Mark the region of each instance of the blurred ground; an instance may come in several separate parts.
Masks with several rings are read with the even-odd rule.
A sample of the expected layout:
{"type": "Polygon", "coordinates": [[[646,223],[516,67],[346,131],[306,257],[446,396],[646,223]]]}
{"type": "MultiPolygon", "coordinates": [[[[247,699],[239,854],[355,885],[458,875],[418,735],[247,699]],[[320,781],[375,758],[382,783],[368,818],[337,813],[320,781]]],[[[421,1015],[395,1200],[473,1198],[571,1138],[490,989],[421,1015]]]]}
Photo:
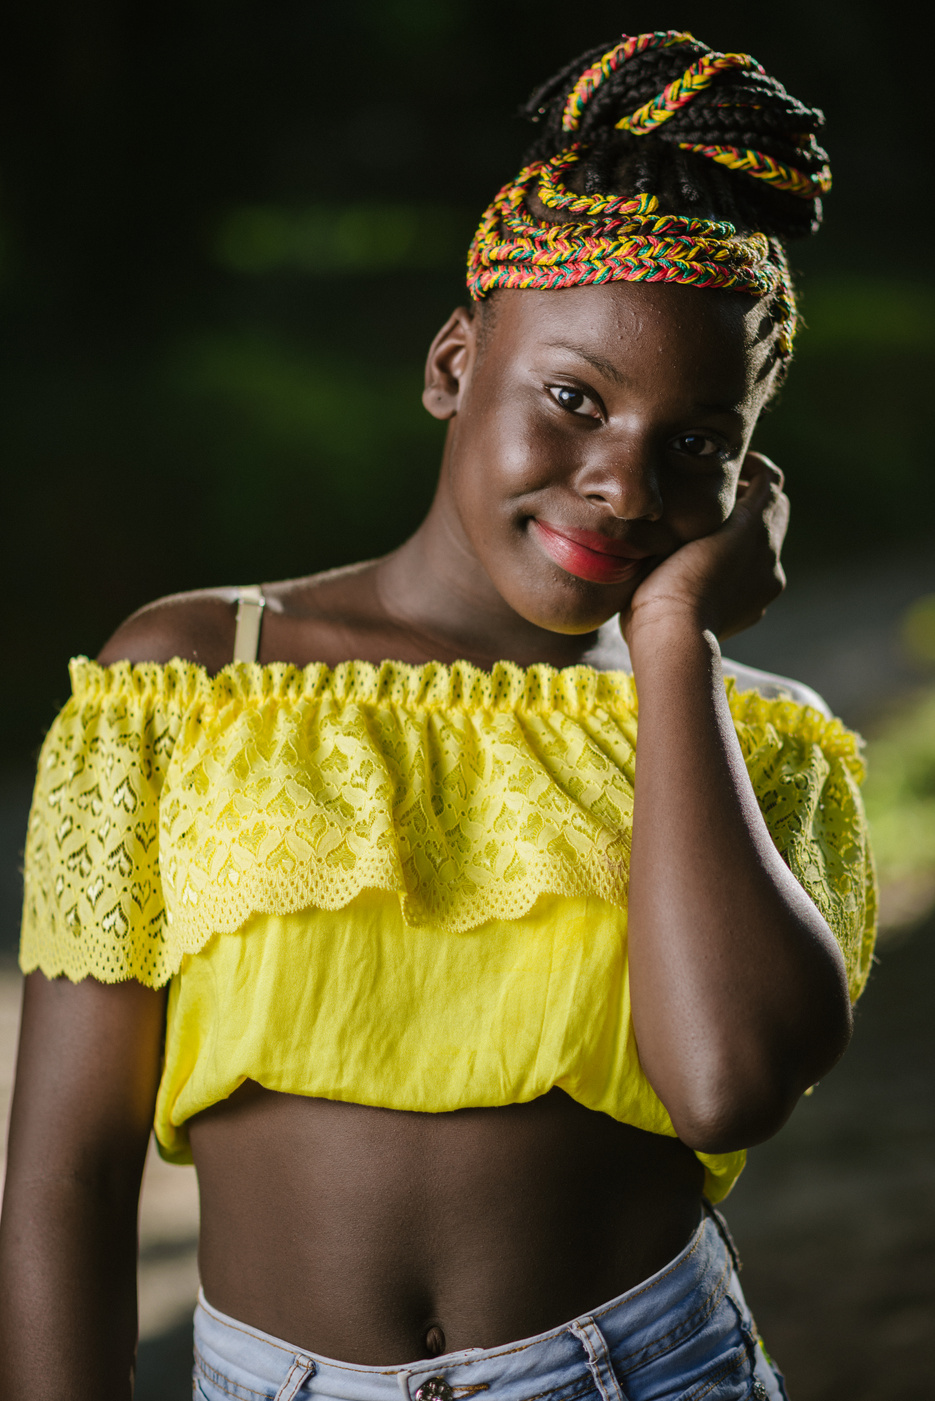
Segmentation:
{"type": "Polygon", "coordinates": [[[935,594],[935,549],[928,543],[908,550],[870,553],[818,570],[805,571],[793,568],[787,589],[757,626],[725,642],[725,653],[738,661],[781,673],[811,685],[847,724],[870,733],[882,712],[920,685],[926,674],[907,652],[903,639],[903,620],[914,601],[935,594]]]}
{"type": "Polygon", "coordinates": [[[935,1060],[935,1022],[931,1014],[931,989],[935,966],[935,924],[932,920],[895,944],[885,943],[859,1013],[856,1033],[845,1060],[798,1110],[778,1138],[752,1152],[749,1166],[726,1208],[745,1265],[743,1284],[768,1347],[785,1372],[793,1401],[916,1401],[932,1396],[931,1338],[935,1307],[935,1128],[932,1071],[935,1060]]]}
{"type": "MultiPolygon", "coordinates": [[[[932,1080],[935,1022],[929,1009],[935,972],[935,919],[931,916],[884,939],[847,1057],[774,1141],[757,1149],[727,1208],[745,1264],[744,1285],[768,1346],[786,1372],[793,1401],[915,1401],[931,1395],[930,1333],[935,1307],[935,1101],[932,1080]]],[[[797,581],[758,629],[730,643],[731,656],[808,681],[851,723],[873,725],[874,718],[922,680],[899,641],[902,618],[912,601],[935,592],[935,559],[928,553],[871,561],[865,569],[797,581]]],[[[197,1194],[192,1170],[167,1166],[151,1153],[142,1202],[140,1286],[141,1339],[137,1401],[180,1401],[190,1393],[190,1317],[196,1291],[197,1194]]],[[[18,856],[28,801],[29,779],[23,775],[0,784],[0,904],[4,956],[0,984],[0,1108],[4,1116],[15,1050],[19,982],[12,960],[19,899],[18,856]]]]}

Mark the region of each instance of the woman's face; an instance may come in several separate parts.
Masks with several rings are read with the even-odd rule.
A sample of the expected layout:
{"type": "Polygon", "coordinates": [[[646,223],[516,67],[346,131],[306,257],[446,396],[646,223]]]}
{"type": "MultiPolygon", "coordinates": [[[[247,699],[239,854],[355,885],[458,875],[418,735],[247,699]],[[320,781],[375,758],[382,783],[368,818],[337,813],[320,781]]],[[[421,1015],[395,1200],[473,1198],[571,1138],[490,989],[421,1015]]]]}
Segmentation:
{"type": "Polygon", "coordinates": [[[718,529],[733,508],[741,467],[757,417],[772,384],[771,344],[763,308],[750,296],[668,284],[618,282],[554,291],[502,290],[486,313],[457,312],[437,339],[429,357],[425,403],[436,416],[451,420],[437,505],[506,603],[526,621],[553,632],[576,634],[592,631],[626,606],[640,582],[655,564],[685,543],[718,529]]]}

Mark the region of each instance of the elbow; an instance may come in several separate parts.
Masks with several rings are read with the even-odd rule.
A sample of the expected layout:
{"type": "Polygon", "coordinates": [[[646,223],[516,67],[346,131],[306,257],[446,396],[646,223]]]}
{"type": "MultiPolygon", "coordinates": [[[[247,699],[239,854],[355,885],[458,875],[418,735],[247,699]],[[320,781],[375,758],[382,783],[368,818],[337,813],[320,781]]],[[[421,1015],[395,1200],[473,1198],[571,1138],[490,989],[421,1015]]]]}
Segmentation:
{"type": "Polygon", "coordinates": [[[752,1147],[773,1137],[789,1118],[800,1096],[800,1093],[772,1096],[769,1101],[759,1098],[748,1104],[740,1102],[736,1095],[713,1096],[708,1103],[699,1102],[683,1108],[670,1116],[679,1139],[695,1152],[710,1154],[731,1153],[752,1147]]]}
{"type": "Polygon", "coordinates": [[[696,1068],[691,1080],[667,1107],[678,1137],[696,1152],[719,1154],[750,1148],[773,1137],[787,1121],[804,1093],[833,1067],[847,1047],[852,1028],[852,1012],[847,1001],[836,1016],[826,1019],[818,1036],[772,1040],[770,1046],[738,1055],[735,1048],[710,1058],[705,1066],[696,1068]]]}

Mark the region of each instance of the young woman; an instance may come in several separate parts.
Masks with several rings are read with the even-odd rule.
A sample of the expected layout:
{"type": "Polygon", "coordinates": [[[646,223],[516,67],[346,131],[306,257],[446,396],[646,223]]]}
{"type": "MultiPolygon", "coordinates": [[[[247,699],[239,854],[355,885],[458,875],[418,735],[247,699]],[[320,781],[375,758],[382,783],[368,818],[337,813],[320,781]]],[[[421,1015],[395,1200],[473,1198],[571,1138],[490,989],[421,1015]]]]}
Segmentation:
{"type": "Polygon", "coordinates": [[[73,695],[43,747],[28,839],[22,965],[27,975],[0,1257],[3,1397],[127,1398],[135,1349],[135,1230],[140,1175],[152,1123],[165,1156],[197,1164],[202,1206],[195,1396],[440,1401],[471,1396],[627,1399],[780,1397],[781,1381],[759,1344],[714,1207],[740,1174],[745,1149],[777,1132],[802,1093],[842,1054],[873,943],[872,877],[859,801],[857,743],[804,687],[722,662],[718,640],[755,622],[783,585],[779,556],[789,510],[778,468],[749,448],[757,418],[790,358],[796,311],[782,241],[816,227],[829,171],[814,134],[822,122],[745,55],[717,55],[686,33],[642,34],[582,56],[530,101],[541,131],[524,170],[487,211],[469,256],[470,305],[453,313],[428,352],[425,406],[449,426],[437,495],[420,530],[388,557],[297,581],[167,598],[128,620],[94,662],[73,662],[73,695]]]}

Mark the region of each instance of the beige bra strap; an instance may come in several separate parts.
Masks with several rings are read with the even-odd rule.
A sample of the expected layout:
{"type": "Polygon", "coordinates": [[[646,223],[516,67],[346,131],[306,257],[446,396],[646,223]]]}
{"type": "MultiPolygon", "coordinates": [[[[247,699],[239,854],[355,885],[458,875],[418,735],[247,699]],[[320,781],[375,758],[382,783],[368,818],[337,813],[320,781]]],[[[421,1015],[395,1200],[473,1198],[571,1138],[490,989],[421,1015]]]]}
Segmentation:
{"type": "Polygon", "coordinates": [[[251,585],[240,587],[236,624],[233,658],[234,662],[254,662],[258,659],[261,626],[266,600],[259,585],[251,585]]]}

